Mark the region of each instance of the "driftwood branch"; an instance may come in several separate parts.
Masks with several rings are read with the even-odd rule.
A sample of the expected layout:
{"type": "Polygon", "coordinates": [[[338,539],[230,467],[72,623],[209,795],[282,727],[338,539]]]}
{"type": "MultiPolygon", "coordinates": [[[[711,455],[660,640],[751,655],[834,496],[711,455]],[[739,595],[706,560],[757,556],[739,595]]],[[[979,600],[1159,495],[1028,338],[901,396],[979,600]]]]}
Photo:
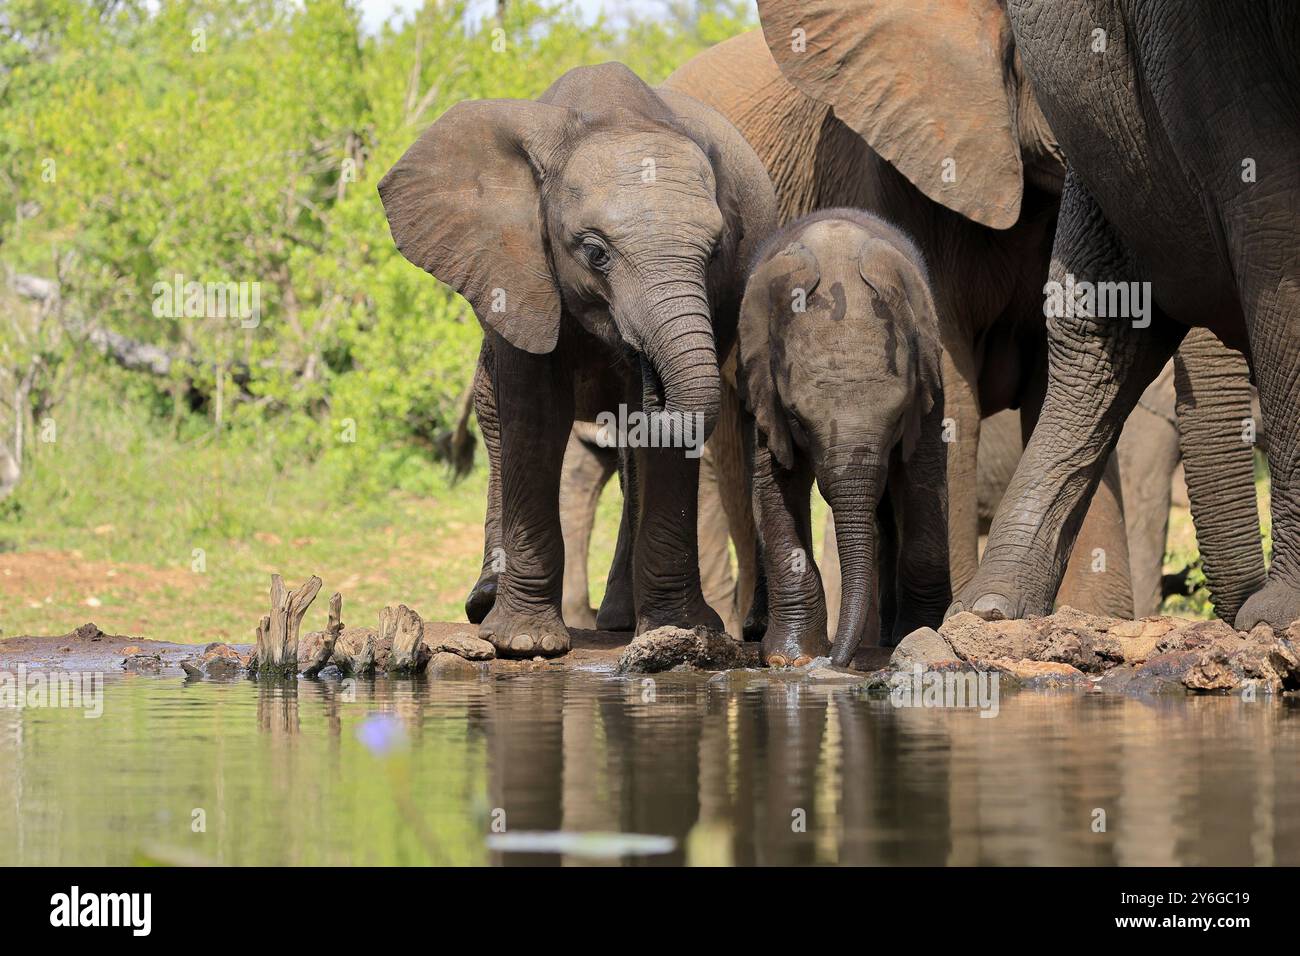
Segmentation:
{"type": "Polygon", "coordinates": [[[304,671],[304,676],[308,678],[315,678],[331,659],[343,628],[341,617],[341,609],[342,599],[340,593],[335,592],[330,599],[329,612],[329,618],[323,643],[314,656],[312,662],[304,671]]]}

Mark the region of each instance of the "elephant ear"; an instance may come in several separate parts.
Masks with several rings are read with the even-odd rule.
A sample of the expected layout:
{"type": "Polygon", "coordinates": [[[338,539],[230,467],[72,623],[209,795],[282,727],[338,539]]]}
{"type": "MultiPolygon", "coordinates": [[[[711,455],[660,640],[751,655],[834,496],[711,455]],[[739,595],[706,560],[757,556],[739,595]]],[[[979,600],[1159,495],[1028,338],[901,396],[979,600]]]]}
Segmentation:
{"type": "Polygon", "coordinates": [[[1018,220],[1023,189],[1023,169],[1011,82],[1007,76],[1010,26],[1000,2],[989,0],[757,0],[765,39],[782,72],[803,93],[832,107],[835,114],[929,198],[977,222],[1001,230],[1018,220]]]}
{"type": "Polygon", "coordinates": [[[937,313],[926,272],[914,257],[919,253],[905,254],[892,243],[872,238],[864,244],[858,255],[860,275],[876,294],[885,298],[897,314],[909,316],[910,326],[905,336],[915,384],[914,397],[905,414],[902,437],[902,453],[904,461],[909,459],[920,440],[925,422],[936,405],[942,402],[941,348],[937,313]],[[899,282],[881,281],[881,277],[896,278],[899,282]],[[901,291],[902,301],[896,301],[901,291]]]}
{"type": "Polygon", "coordinates": [[[754,418],[757,429],[766,446],[781,467],[789,470],[794,464],[793,442],[777,380],[787,363],[785,353],[784,318],[793,307],[792,292],[803,289],[805,300],[810,299],[820,279],[816,259],[805,246],[795,243],[763,262],[751,274],[741,303],[738,331],[737,388],[745,407],[754,418]]]}
{"type": "Polygon", "coordinates": [[[537,178],[573,117],[568,109],[522,100],[479,100],[460,103],[450,108],[421,135],[380,181],[378,188],[395,244],[404,257],[462,294],[470,303],[482,324],[498,332],[509,344],[536,355],[551,352],[558,339],[561,305],[544,242],[537,178]]]}

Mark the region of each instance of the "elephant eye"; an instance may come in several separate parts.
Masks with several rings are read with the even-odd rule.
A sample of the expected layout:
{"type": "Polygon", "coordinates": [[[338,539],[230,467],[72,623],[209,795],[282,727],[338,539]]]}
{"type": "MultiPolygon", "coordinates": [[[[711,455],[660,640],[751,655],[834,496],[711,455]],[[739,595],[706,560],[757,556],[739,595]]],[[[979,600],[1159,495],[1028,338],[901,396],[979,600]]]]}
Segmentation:
{"type": "Polygon", "coordinates": [[[584,257],[591,268],[603,272],[608,269],[610,262],[609,252],[602,244],[588,240],[583,242],[581,249],[584,257]]]}

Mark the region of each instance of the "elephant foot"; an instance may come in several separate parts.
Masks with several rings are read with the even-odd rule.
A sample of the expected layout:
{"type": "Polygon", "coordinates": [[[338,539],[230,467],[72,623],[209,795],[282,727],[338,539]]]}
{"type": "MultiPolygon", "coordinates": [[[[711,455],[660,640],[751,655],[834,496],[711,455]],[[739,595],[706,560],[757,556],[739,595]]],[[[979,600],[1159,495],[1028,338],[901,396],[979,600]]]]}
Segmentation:
{"type": "Polygon", "coordinates": [[[768,667],[805,666],[817,657],[828,657],[832,651],[824,627],[810,632],[781,634],[772,629],[763,637],[760,652],[761,659],[768,667]]]}
{"type": "Polygon", "coordinates": [[[1281,580],[1270,579],[1261,589],[1253,594],[1243,605],[1234,622],[1234,627],[1240,631],[1249,631],[1262,622],[1277,630],[1285,630],[1293,623],[1300,619],[1300,587],[1281,580]]]}
{"type": "Polygon", "coordinates": [[[1052,600],[1034,593],[1034,588],[1020,582],[1019,577],[1012,569],[1002,569],[985,561],[959,596],[949,607],[944,616],[944,620],[964,611],[968,611],[987,621],[1014,620],[1051,614],[1052,600]]]}
{"type": "Polygon", "coordinates": [[[706,627],[712,630],[725,633],[725,628],[721,618],[701,596],[685,605],[663,611],[669,602],[659,601],[652,597],[646,599],[646,610],[637,617],[636,634],[643,634],[660,627],[673,627],[688,630],[698,627],[706,627]]]}
{"type": "Polygon", "coordinates": [[[567,625],[579,629],[597,629],[597,612],[584,602],[573,606],[566,605],[562,608],[563,618],[567,625]]]}
{"type": "Polygon", "coordinates": [[[498,574],[490,573],[482,576],[470,592],[465,603],[465,611],[467,619],[470,623],[481,624],[493,607],[495,602],[498,584],[498,574]]]}
{"type": "Polygon", "coordinates": [[[631,588],[623,586],[610,586],[595,617],[595,627],[603,631],[634,631],[636,626],[636,618],[631,588]]]}
{"type": "Polygon", "coordinates": [[[480,636],[492,644],[500,658],[559,657],[570,650],[570,635],[560,614],[552,608],[541,608],[525,613],[506,610],[502,605],[495,605],[480,626],[480,636]]]}

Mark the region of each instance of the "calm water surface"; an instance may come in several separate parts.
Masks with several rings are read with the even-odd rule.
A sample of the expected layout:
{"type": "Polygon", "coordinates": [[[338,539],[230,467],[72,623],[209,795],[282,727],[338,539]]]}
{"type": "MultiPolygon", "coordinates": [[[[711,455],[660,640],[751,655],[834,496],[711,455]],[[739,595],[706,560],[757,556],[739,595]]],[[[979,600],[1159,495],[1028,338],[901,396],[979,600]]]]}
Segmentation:
{"type": "Polygon", "coordinates": [[[560,672],[474,682],[302,682],[292,688],[122,676],[106,684],[102,719],[86,719],[76,710],[0,710],[0,864],[123,864],[164,860],[240,864],[911,864],[1300,864],[1300,705],[1207,697],[1146,701],[1091,695],[1004,695],[997,718],[980,718],[975,710],[900,709],[852,689],[813,686],[760,673],[623,679],[600,673],[560,672]],[[627,845],[605,838],[531,846],[531,832],[636,834],[672,838],[627,845]],[[1098,809],[1105,812],[1105,832],[1093,831],[1098,809]]]}

